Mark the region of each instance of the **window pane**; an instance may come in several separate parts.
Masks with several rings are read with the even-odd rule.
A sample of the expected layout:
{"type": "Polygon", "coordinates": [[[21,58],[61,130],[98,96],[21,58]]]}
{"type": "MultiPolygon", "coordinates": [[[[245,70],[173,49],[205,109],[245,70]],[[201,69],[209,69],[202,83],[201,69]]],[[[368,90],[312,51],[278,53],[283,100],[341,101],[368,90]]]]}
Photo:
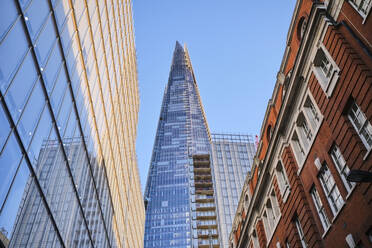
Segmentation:
{"type": "Polygon", "coordinates": [[[27,17],[26,22],[29,31],[31,36],[31,39],[34,40],[36,39],[36,36],[45,22],[47,16],[50,11],[47,1],[43,0],[34,0],[30,3],[32,4],[27,8],[27,12],[25,13],[25,17],[27,17]]]}
{"type": "MultiPolygon", "coordinates": [[[[11,187],[10,192],[0,214],[0,227],[4,228],[7,234],[10,235],[12,232],[16,219],[17,212],[19,207],[21,203],[22,196],[26,186],[27,180],[30,180],[28,167],[24,159],[19,167],[19,168],[14,181],[11,187]]],[[[18,161],[16,167],[14,168],[18,168],[18,161]]]]}
{"type": "Polygon", "coordinates": [[[23,58],[28,48],[28,44],[25,33],[20,20],[19,19],[5,39],[0,45],[0,86],[1,90],[5,91],[8,86],[11,75],[15,72],[23,58]]]}
{"type": "Polygon", "coordinates": [[[48,94],[51,92],[54,86],[57,74],[59,71],[62,65],[62,55],[61,53],[58,45],[55,45],[51,55],[49,59],[48,60],[46,67],[44,71],[44,77],[48,94]]]}
{"type": "Polygon", "coordinates": [[[25,147],[28,147],[29,141],[30,141],[39,118],[45,104],[45,99],[44,94],[41,88],[40,82],[39,80],[36,84],[34,89],[29,100],[23,113],[19,124],[18,127],[21,134],[21,137],[24,143],[25,147]]]}
{"type": "Polygon", "coordinates": [[[1,2],[0,15],[0,41],[3,39],[7,32],[18,16],[18,12],[15,5],[15,1],[3,1],[1,2]]]}
{"type": "Polygon", "coordinates": [[[10,126],[4,111],[2,105],[1,107],[1,103],[0,106],[0,142],[0,153],[2,149],[5,141],[9,134],[10,130],[10,126]]]}
{"type": "Polygon", "coordinates": [[[8,142],[7,142],[3,151],[0,156],[0,174],[2,178],[0,181],[0,207],[2,206],[7,194],[19,164],[22,155],[18,144],[13,133],[9,138],[8,142]]]}
{"type": "Polygon", "coordinates": [[[49,54],[55,42],[56,38],[56,34],[54,26],[51,17],[49,17],[47,22],[40,35],[39,35],[38,39],[36,43],[36,53],[38,57],[39,62],[43,68],[44,66],[45,68],[46,61],[49,54]]]}
{"type": "Polygon", "coordinates": [[[30,93],[31,92],[37,78],[37,73],[31,52],[29,52],[24,61],[21,67],[17,73],[6,94],[5,97],[7,103],[13,119],[15,123],[17,123],[26,102],[30,93]]]}

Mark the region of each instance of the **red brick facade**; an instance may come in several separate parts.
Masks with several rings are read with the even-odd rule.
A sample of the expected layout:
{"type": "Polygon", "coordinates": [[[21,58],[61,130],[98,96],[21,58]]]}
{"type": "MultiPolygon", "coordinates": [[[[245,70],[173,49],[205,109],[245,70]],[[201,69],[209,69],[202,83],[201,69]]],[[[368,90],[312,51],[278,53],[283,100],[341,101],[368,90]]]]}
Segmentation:
{"type": "Polygon", "coordinates": [[[287,39],[287,47],[272,98],[267,109],[261,132],[261,138],[252,175],[247,181],[238,208],[231,235],[231,247],[372,247],[372,183],[358,183],[349,187],[342,170],[359,169],[372,172],[372,142],[368,143],[368,137],[372,138],[372,126],[370,131],[368,124],[372,125],[372,23],[371,11],[372,1],[366,1],[365,12],[358,11],[352,1],[316,1],[304,0],[297,3],[287,39]],[[356,107],[365,117],[364,126],[357,129],[349,112],[356,107]],[[245,195],[249,195],[249,201],[243,201],[245,195]],[[322,62],[329,60],[328,64],[322,62]],[[350,243],[351,238],[355,244],[350,243]]]}

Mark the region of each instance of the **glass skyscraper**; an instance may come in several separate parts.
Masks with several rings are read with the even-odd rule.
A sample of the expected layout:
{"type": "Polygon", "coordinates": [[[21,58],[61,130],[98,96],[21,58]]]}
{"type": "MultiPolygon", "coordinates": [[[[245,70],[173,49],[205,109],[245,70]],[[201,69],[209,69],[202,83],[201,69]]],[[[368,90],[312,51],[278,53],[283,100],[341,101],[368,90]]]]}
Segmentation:
{"type": "Polygon", "coordinates": [[[198,247],[219,247],[215,203],[210,161],[211,148],[209,132],[191,63],[187,50],[177,42],[174,53],[168,83],[165,90],[152,156],[145,193],[146,218],[144,243],[146,248],[155,247],[181,247],[185,248],[198,247]]]}
{"type": "Polygon", "coordinates": [[[254,145],[253,136],[248,135],[215,133],[211,135],[212,139],[213,168],[215,181],[215,188],[217,199],[216,198],[218,212],[220,237],[223,247],[228,247],[229,237],[231,230],[233,221],[246,177],[251,170],[252,165],[256,150],[254,145]]]}
{"type": "Polygon", "coordinates": [[[131,5],[129,0],[114,1],[72,0],[8,0],[0,2],[0,247],[142,247],[144,230],[144,207],[141,194],[135,149],[135,144],[139,102],[131,5]]]}

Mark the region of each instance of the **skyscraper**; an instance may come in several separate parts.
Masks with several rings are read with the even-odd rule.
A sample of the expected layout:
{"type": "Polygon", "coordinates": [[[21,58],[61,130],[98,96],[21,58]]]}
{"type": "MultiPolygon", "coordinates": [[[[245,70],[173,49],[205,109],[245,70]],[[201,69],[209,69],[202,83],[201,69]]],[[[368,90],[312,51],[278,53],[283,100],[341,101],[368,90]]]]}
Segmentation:
{"type": "Polygon", "coordinates": [[[12,0],[1,2],[0,7],[0,196],[0,246],[13,247],[142,247],[144,215],[135,150],[136,129],[139,101],[137,85],[136,62],[130,0],[114,1],[29,0],[23,1],[12,0]]]}
{"type": "Polygon", "coordinates": [[[152,156],[145,193],[146,218],[144,243],[146,248],[155,247],[211,247],[219,247],[215,201],[210,161],[211,148],[209,131],[187,49],[182,47],[177,41],[174,53],[168,83],[165,90],[152,156]]]}
{"type": "Polygon", "coordinates": [[[247,173],[251,171],[251,167],[253,162],[253,158],[255,154],[255,147],[252,135],[228,134],[214,133],[216,134],[211,134],[212,139],[213,169],[215,181],[215,189],[217,197],[216,199],[218,212],[219,227],[221,243],[224,247],[228,247],[229,241],[229,235],[231,231],[232,224],[243,187],[247,173]]]}

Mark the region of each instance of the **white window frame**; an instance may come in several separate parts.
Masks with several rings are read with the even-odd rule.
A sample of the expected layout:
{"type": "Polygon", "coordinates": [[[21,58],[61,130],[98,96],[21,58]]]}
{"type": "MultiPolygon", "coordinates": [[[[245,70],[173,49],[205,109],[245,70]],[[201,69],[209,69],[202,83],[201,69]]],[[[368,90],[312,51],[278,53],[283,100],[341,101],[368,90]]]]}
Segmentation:
{"type": "Polygon", "coordinates": [[[328,217],[326,213],[320,197],[318,192],[315,186],[314,185],[310,192],[319,217],[321,221],[324,232],[326,232],[330,226],[330,223],[328,217]]]}
{"type": "Polygon", "coordinates": [[[267,241],[270,242],[281,217],[281,213],[278,200],[275,192],[273,187],[272,185],[266,194],[266,195],[263,206],[262,207],[262,214],[261,214],[265,231],[267,241]],[[269,207],[269,203],[270,205],[272,207],[269,207]]]}
{"type": "Polygon", "coordinates": [[[297,160],[299,168],[302,168],[302,166],[305,160],[306,154],[304,147],[300,140],[299,136],[295,130],[292,135],[291,143],[294,150],[295,156],[297,160]]]}
{"type": "Polygon", "coordinates": [[[311,94],[309,90],[304,95],[302,99],[296,121],[293,129],[291,141],[292,147],[294,151],[296,160],[297,160],[299,169],[298,172],[299,174],[302,169],[303,165],[312,146],[322,123],[323,117],[311,94]]]}
{"type": "Polygon", "coordinates": [[[312,70],[320,85],[327,96],[327,98],[331,96],[336,84],[340,74],[340,70],[338,66],[333,59],[324,45],[320,42],[315,51],[312,64],[312,70]],[[327,63],[323,63],[326,59],[327,63]]]}
{"type": "Polygon", "coordinates": [[[331,156],[336,168],[339,173],[344,185],[346,190],[349,195],[355,187],[356,183],[354,182],[349,182],[347,179],[347,175],[349,174],[350,170],[346,163],[346,162],[339,148],[335,143],[331,148],[331,153],[330,151],[331,156]]]}
{"type": "Polygon", "coordinates": [[[315,105],[313,100],[310,96],[310,94],[309,94],[307,95],[306,95],[304,104],[303,105],[304,114],[305,118],[309,121],[310,125],[311,126],[313,130],[317,130],[319,128],[322,118],[322,117],[320,114],[320,112],[316,105],[315,105]]]}
{"type": "Polygon", "coordinates": [[[297,231],[300,238],[301,244],[303,248],[307,248],[307,244],[305,238],[304,232],[300,222],[297,216],[294,221],[296,226],[297,231]]]}
{"type": "Polygon", "coordinates": [[[372,0],[349,0],[350,5],[360,14],[363,19],[362,23],[364,24],[371,10],[372,4],[372,0]]]}
{"type": "Polygon", "coordinates": [[[353,101],[348,111],[347,115],[350,121],[361,139],[367,150],[367,154],[365,155],[368,155],[372,149],[372,143],[370,145],[368,141],[370,140],[372,141],[372,134],[368,131],[372,130],[372,126],[370,122],[368,120],[358,104],[353,100],[353,101]],[[369,135],[368,140],[364,135],[364,134],[369,135]]]}
{"type": "Polygon", "coordinates": [[[282,162],[280,161],[278,161],[276,168],[275,166],[275,171],[279,188],[283,201],[284,203],[286,200],[287,196],[289,192],[289,186],[290,188],[288,177],[282,162]]]}
{"type": "Polygon", "coordinates": [[[326,196],[328,202],[331,208],[333,214],[335,218],[342,208],[345,203],[343,198],[333,177],[333,176],[326,163],[324,163],[319,173],[318,177],[321,184],[324,192],[326,196]]]}
{"type": "Polygon", "coordinates": [[[259,242],[258,238],[257,231],[254,229],[252,233],[251,232],[252,242],[253,248],[260,248],[259,242]]]}

